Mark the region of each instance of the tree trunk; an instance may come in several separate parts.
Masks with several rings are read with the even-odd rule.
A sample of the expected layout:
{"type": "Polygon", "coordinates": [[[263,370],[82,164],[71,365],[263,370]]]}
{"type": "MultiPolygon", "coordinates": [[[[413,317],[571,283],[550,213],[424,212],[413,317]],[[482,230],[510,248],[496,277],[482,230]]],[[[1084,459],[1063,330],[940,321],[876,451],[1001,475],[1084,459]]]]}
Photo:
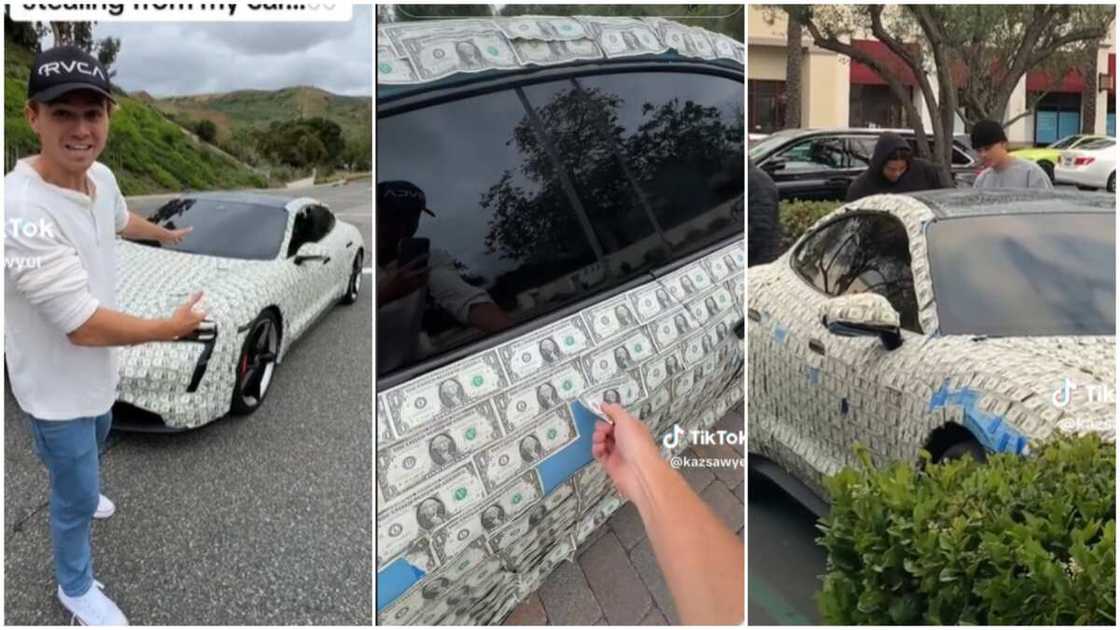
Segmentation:
{"type": "Polygon", "coordinates": [[[786,103],[785,107],[784,128],[800,128],[802,124],[801,116],[802,56],[802,26],[795,13],[789,13],[787,29],[787,50],[785,96],[786,103]]]}
{"type": "Polygon", "coordinates": [[[1087,44],[1090,48],[1086,53],[1086,58],[1080,70],[1084,80],[1084,85],[1081,97],[1081,134],[1096,134],[1095,124],[1096,120],[1096,108],[1098,85],[1097,54],[1099,42],[1092,42],[1087,44]]]}

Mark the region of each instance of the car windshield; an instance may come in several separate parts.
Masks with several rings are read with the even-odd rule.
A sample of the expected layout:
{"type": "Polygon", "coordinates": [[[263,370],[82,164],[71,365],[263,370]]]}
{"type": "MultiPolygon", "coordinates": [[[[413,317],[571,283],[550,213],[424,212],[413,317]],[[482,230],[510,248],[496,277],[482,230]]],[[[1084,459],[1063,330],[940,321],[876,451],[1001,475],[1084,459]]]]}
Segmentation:
{"type": "Polygon", "coordinates": [[[1054,149],[1061,149],[1070,147],[1084,137],[1079,135],[1072,135],[1061,139],[1047,146],[1047,148],[1054,149]]]}
{"type": "Polygon", "coordinates": [[[1110,138],[1098,138],[1077,145],[1075,149],[1082,150],[1098,150],[1110,148],[1116,143],[1110,138]]]}
{"type": "Polygon", "coordinates": [[[154,241],[136,241],[142,244],[188,253],[237,259],[268,260],[276,258],[286,231],[288,214],[283,208],[236,201],[201,198],[179,198],[160,207],[149,219],[167,229],[193,228],[180,243],[173,245],[160,244],[154,241]]]}
{"type": "Polygon", "coordinates": [[[756,161],[767,155],[794,136],[794,132],[789,131],[785,132],[779,131],[762,139],[749,144],[748,151],[748,158],[752,161],[756,161]]]}
{"type": "Polygon", "coordinates": [[[927,230],[932,277],[941,333],[998,336],[1115,335],[1115,214],[1094,212],[1062,212],[1058,213],[1011,214],[963,217],[933,222],[927,230]]]}

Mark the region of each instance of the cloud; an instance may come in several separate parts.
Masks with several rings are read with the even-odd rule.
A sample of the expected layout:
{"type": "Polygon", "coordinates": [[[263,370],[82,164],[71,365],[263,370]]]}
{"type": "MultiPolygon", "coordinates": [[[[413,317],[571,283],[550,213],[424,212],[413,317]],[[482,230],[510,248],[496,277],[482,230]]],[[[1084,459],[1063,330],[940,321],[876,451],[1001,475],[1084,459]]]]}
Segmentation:
{"type": "Polygon", "coordinates": [[[372,95],[373,38],[371,8],[367,5],[357,5],[351,22],[269,23],[148,23],[102,22],[95,26],[95,38],[116,37],[121,38],[121,51],[114,66],[116,83],[128,91],[144,90],[155,96],[183,95],[249,89],[276,89],[298,85],[309,85],[344,95],[372,95]]]}

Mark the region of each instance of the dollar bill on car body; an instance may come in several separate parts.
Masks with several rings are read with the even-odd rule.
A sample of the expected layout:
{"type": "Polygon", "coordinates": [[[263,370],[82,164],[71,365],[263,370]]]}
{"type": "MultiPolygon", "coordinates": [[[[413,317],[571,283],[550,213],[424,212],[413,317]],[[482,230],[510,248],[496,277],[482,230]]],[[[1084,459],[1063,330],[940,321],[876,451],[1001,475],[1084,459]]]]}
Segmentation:
{"type": "Polygon", "coordinates": [[[605,345],[598,349],[585,354],[581,359],[585,373],[589,376],[591,383],[601,383],[612,379],[621,373],[636,368],[639,364],[656,355],[656,350],[647,333],[641,329],[637,329],[620,338],[618,342],[611,345],[605,345]]]}
{"type": "Polygon", "coordinates": [[[469,461],[410,493],[402,496],[387,505],[377,516],[377,568],[382,568],[403,552],[413,540],[429,534],[485,498],[485,486],[473,463],[469,461]]]}
{"type": "Polygon", "coordinates": [[[420,81],[431,81],[457,73],[472,73],[490,70],[517,69],[523,64],[497,24],[491,20],[478,19],[430,23],[420,27],[408,22],[385,24],[383,30],[395,47],[412,62],[420,81]]]}
{"type": "Polygon", "coordinates": [[[500,393],[494,399],[498,412],[507,433],[516,433],[535,419],[551,410],[572,400],[588,386],[588,380],[583,372],[578,360],[574,360],[533,380],[527,381],[500,393]]]}
{"type": "Polygon", "coordinates": [[[378,484],[385,499],[391,501],[408,490],[469,458],[474,453],[484,447],[496,442],[503,437],[500,420],[491,402],[487,400],[479,404],[430,424],[408,438],[377,449],[378,484]]]}
{"type": "Polygon", "coordinates": [[[669,47],[662,43],[649,25],[633,18],[621,17],[577,16],[578,20],[590,29],[606,56],[610,58],[662,53],[667,51],[669,47]]]}
{"type": "Polygon", "coordinates": [[[717,58],[713,42],[709,40],[707,31],[701,28],[690,27],[682,23],[658,17],[642,17],[642,21],[650,25],[666,45],[676,50],[679,55],[710,60],[717,58]]]}
{"type": "Polygon", "coordinates": [[[461,410],[506,387],[509,383],[495,351],[490,351],[442,368],[394,388],[381,395],[383,406],[387,410],[397,436],[401,438],[411,434],[437,418],[461,410]]]}
{"type": "Polygon", "coordinates": [[[500,549],[511,541],[527,534],[541,522],[546,515],[554,511],[568,499],[573,501],[572,511],[578,513],[578,499],[575,495],[572,481],[566,481],[531,509],[522,513],[519,517],[489,536],[488,541],[492,549],[500,549]]]}
{"type": "Polygon", "coordinates": [[[631,302],[629,294],[622,294],[587,309],[581,313],[596,343],[600,344],[611,339],[617,335],[624,333],[640,325],[643,321],[635,315],[635,307],[631,302]]]}
{"type": "Polygon", "coordinates": [[[542,370],[554,368],[576,357],[593,345],[587,330],[587,326],[581,317],[577,314],[501,346],[497,348],[498,355],[513,384],[539,375],[542,370]]]}
{"type": "Polygon", "coordinates": [[[527,64],[532,65],[547,66],[563,64],[581,60],[596,60],[601,59],[605,56],[592,39],[567,41],[563,40],[555,41],[533,40],[512,40],[512,45],[518,56],[527,64]]]}
{"type": "Polygon", "coordinates": [[[590,409],[601,404],[611,403],[618,404],[628,408],[647,396],[638,369],[625,372],[617,378],[607,382],[588,387],[579,397],[581,403],[590,409]]]}
{"type": "Polygon", "coordinates": [[[592,38],[592,33],[580,21],[572,17],[558,16],[544,16],[527,15],[505,18],[496,22],[508,38],[553,41],[569,41],[592,38]]]}
{"type": "Polygon", "coordinates": [[[579,433],[570,411],[565,405],[549,412],[543,417],[521,431],[483,449],[474,455],[474,460],[488,491],[492,491],[520,473],[532,467],[578,439],[579,433]]]}
{"type": "Polygon", "coordinates": [[[376,81],[380,84],[410,84],[418,81],[418,75],[412,62],[404,57],[391,56],[387,54],[383,55],[379,53],[376,62],[377,77],[376,81]]]}
{"type": "Polygon", "coordinates": [[[659,351],[664,352],[682,340],[700,329],[701,325],[692,314],[691,310],[683,305],[665,313],[647,325],[648,330],[659,351]]]}

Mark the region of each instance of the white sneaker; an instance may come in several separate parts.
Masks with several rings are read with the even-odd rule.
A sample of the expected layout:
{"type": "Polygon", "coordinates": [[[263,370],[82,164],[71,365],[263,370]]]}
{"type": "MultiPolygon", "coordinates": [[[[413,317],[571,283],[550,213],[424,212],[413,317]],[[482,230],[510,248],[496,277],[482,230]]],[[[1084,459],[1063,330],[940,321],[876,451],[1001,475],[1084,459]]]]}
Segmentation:
{"type": "Polygon", "coordinates": [[[115,511],[115,504],[102,494],[99,498],[98,504],[93,517],[97,519],[106,519],[113,515],[115,511]]]}
{"type": "Polygon", "coordinates": [[[102,592],[100,583],[96,583],[86,593],[78,597],[70,597],[65,594],[59,585],[57,593],[61,603],[81,625],[92,625],[96,626],[105,625],[119,626],[128,625],[128,620],[120,609],[102,592]]]}

